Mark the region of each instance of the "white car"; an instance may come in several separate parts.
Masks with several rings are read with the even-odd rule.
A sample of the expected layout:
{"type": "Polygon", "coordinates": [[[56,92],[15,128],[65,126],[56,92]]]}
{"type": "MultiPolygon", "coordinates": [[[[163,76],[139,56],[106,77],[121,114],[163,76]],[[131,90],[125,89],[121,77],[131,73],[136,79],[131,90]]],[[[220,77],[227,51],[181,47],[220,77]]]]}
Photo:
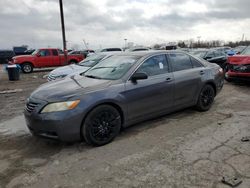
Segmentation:
{"type": "Polygon", "coordinates": [[[80,74],[85,72],[92,67],[101,61],[113,55],[114,53],[103,52],[101,53],[95,54],[88,57],[82,61],[77,64],[73,64],[57,68],[50,72],[47,79],[49,81],[53,81],[62,79],[69,75],[80,74]]]}

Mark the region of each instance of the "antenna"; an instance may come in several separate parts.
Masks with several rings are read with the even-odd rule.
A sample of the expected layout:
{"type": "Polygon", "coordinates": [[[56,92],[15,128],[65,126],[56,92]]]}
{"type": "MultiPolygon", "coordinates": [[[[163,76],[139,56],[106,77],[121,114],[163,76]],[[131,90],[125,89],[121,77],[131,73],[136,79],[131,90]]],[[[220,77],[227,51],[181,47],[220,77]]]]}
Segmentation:
{"type": "Polygon", "coordinates": [[[244,41],[245,35],[244,33],[242,36],[242,40],[240,41],[244,41]]]}
{"type": "Polygon", "coordinates": [[[86,49],[88,49],[88,42],[87,44],[84,38],[83,41],[86,49]]]}

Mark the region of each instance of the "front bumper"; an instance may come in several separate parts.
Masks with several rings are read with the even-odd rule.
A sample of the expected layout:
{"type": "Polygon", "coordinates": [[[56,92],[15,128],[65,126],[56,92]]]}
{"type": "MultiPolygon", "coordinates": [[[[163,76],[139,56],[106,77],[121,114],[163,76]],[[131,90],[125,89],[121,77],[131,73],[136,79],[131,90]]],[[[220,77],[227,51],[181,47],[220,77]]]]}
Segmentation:
{"type": "Polygon", "coordinates": [[[34,135],[48,138],[55,139],[66,142],[70,142],[79,141],[81,140],[81,126],[83,117],[79,110],[75,109],[66,111],[47,113],[42,113],[44,114],[39,113],[42,108],[46,105],[45,102],[44,103],[40,103],[31,111],[32,106],[26,105],[26,109],[24,111],[25,120],[28,128],[34,135]]]}
{"type": "Polygon", "coordinates": [[[229,71],[225,73],[225,77],[228,79],[233,79],[246,80],[250,80],[250,71],[249,73],[245,72],[244,73],[238,72],[234,72],[229,70],[229,71]]]}

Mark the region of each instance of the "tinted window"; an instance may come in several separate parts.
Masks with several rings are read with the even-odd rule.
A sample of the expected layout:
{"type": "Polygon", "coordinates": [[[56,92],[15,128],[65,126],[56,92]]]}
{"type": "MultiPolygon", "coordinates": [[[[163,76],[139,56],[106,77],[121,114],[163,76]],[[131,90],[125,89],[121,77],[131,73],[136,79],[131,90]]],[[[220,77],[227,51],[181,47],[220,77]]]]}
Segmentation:
{"type": "Polygon", "coordinates": [[[109,48],[101,50],[101,52],[115,51],[123,51],[119,48],[109,48]]]}
{"type": "Polygon", "coordinates": [[[185,54],[179,53],[173,53],[169,54],[169,55],[173,71],[179,71],[183,70],[190,69],[192,68],[192,64],[189,56],[185,54]]]}
{"type": "Polygon", "coordinates": [[[58,49],[59,54],[64,54],[64,52],[60,49],[58,49]]]}
{"type": "Polygon", "coordinates": [[[58,56],[58,51],[54,49],[55,50],[52,50],[53,57],[54,56],[58,56]]]}
{"type": "Polygon", "coordinates": [[[42,56],[49,56],[50,54],[49,50],[40,50],[39,54],[42,56]]]}
{"type": "Polygon", "coordinates": [[[148,59],[140,66],[136,72],[143,72],[147,74],[148,76],[152,76],[167,73],[169,70],[168,64],[166,60],[166,56],[164,55],[159,55],[152,57],[148,59]]]}
{"type": "Polygon", "coordinates": [[[222,56],[224,55],[222,55],[223,53],[218,51],[214,51],[214,55],[215,57],[222,56]]]}
{"type": "Polygon", "coordinates": [[[206,55],[206,58],[213,58],[214,56],[214,55],[213,51],[209,51],[206,55]]]}
{"type": "Polygon", "coordinates": [[[191,56],[191,60],[194,68],[199,67],[203,67],[203,66],[199,61],[192,57],[191,56]]]}

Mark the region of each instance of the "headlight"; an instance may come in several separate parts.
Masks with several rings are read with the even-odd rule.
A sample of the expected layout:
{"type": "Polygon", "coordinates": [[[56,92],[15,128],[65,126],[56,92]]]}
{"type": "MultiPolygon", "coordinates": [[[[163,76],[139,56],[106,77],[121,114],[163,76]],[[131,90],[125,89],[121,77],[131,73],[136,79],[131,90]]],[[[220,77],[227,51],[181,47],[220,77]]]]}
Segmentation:
{"type": "Polygon", "coordinates": [[[54,76],[57,78],[63,78],[67,76],[67,74],[63,75],[54,76]]]}
{"type": "Polygon", "coordinates": [[[79,104],[80,100],[76,100],[74,101],[70,101],[62,102],[47,104],[49,105],[45,106],[41,112],[42,113],[55,112],[69,110],[73,109],[79,104]]]}

